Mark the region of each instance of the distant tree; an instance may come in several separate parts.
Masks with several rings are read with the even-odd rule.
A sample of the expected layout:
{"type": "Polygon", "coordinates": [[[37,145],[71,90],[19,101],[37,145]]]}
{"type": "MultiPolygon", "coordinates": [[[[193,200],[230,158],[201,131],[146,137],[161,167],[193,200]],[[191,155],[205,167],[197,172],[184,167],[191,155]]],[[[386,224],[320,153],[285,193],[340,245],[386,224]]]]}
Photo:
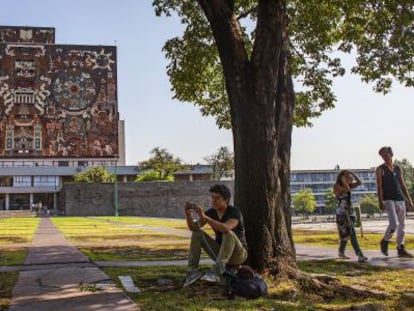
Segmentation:
{"type": "Polygon", "coordinates": [[[113,183],[115,180],[115,175],[110,173],[103,167],[94,167],[86,171],[78,173],[74,175],[74,181],[80,183],[113,183]]]}
{"type": "Polygon", "coordinates": [[[297,213],[302,213],[303,217],[311,213],[315,210],[316,206],[316,202],[315,197],[311,189],[307,188],[305,188],[297,193],[297,194],[293,196],[293,204],[294,208],[297,213]]]}
{"type": "Polygon", "coordinates": [[[337,206],[337,200],[332,188],[333,187],[331,187],[327,189],[324,195],[324,200],[325,208],[324,212],[328,214],[333,214],[337,206]]]}
{"type": "Polygon", "coordinates": [[[213,179],[219,180],[224,177],[231,177],[234,169],[234,156],[233,152],[230,152],[228,148],[224,146],[218,149],[217,152],[211,155],[204,158],[207,163],[213,167],[213,179]]]}
{"type": "MultiPolygon", "coordinates": [[[[159,176],[159,172],[153,171],[149,171],[142,174],[137,175],[135,182],[141,182],[154,181],[158,181],[160,180],[159,176]]],[[[163,180],[162,178],[162,181],[174,181],[174,176],[172,174],[165,176],[163,180]]]]}
{"type": "Polygon", "coordinates": [[[175,158],[173,154],[169,153],[165,148],[156,147],[150,151],[152,156],[149,159],[138,164],[141,170],[147,170],[155,173],[147,173],[151,176],[155,177],[155,179],[149,179],[152,180],[173,180],[173,176],[172,173],[183,169],[186,167],[182,163],[181,159],[175,158]]]}
{"type": "Polygon", "coordinates": [[[378,197],[372,194],[366,194],[361,198],[360,203],[361,212],[370,215],[374,215],[374,213],[378,213],[380,212],[379,208],[378,197]]]}
{"type": "Polygon", "coordinates": [[[402,159],[400,162],[398,159],[395,159],[394,164],[399,166],[402,170],[404,179],[411,197],[414,198],[414,169],[410,162],[406,159],[402,159]]]}

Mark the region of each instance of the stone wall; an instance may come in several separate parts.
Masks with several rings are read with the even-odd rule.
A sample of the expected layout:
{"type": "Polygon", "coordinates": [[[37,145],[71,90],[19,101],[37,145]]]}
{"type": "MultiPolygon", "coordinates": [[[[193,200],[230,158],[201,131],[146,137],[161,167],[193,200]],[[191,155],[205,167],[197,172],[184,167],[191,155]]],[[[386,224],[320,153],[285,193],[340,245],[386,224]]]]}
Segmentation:
{"type": "MultiPolygon", "coordinates": [[[[184,217],[183,207],[186,201],[192,201],[201,204],[205,209],[211,206],[210,194],[208,190],[211,185],[218,183],[217,181],[183,181],[179,182],[162,182],[118,183],[118,210],[120,216],[142,216],[157,217],[180,218],[184,217]]],[[[59,214],[70,216],[108,216],[115,215],[114,192],[114,184],[65,184],[59,194],[59,214]]],[[[234,185],[234,181],[220,181],[219,183],[226,184],[233,193],[234,185]]]]}

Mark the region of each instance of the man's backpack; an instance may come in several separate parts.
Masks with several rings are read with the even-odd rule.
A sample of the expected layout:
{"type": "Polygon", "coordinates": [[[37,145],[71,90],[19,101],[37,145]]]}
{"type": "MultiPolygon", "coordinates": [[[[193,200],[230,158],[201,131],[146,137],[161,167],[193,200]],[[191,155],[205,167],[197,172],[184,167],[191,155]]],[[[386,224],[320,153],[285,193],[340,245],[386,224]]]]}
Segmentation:
{"type": "Polygon", "coordinates": [[[267,285],[264,279],[258,274],[249,266],[241,266],[238,270],[236,274],[234,274],[227,276],[227,282],[226,293],[228,298],[232,299],[236,296],[240,296],[249,299],[255,299],[267,295],[267,285]]]}

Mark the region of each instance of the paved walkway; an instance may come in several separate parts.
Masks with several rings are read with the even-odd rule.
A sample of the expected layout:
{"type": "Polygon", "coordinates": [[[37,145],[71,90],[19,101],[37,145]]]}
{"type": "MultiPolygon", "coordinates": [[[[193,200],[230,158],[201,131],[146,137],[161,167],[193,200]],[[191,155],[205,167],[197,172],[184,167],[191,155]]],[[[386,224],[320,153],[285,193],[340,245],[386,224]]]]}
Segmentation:
{"type": "Polygon", "coordinates": [[[136,311],[140,309],[126,296],[122,290],[117,288],[106,274],[94,264],[74,246],[64,238],[63,234],[53,225],[49,218],[42,218],[26,258],[24,267],[20,272],[17,283],[13,291],[13,296],[9,311],[83,311],[88,310],[111,311],[136,311]],[[82,291],[82,284],[94,284],[98,290],[93,292],[87,290],[82,291]]]}

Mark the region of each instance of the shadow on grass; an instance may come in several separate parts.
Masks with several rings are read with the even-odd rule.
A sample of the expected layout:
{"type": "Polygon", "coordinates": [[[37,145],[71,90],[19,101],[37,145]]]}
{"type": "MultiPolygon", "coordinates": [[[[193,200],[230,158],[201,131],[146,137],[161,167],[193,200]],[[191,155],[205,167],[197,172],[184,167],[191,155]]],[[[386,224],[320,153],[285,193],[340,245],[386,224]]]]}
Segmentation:
{"type": "Polygon", "coordinates": [[[188,259],[188,246],[186,245],[180,248],[175,245],[170,248],[166,248],[165,245],[159,246],[154,245],[153,247],[142,247],[138,246],[122,247],[81,247],[80,250],[93,261],[129,261],[152,260],[171,260],[188,259]]]}

